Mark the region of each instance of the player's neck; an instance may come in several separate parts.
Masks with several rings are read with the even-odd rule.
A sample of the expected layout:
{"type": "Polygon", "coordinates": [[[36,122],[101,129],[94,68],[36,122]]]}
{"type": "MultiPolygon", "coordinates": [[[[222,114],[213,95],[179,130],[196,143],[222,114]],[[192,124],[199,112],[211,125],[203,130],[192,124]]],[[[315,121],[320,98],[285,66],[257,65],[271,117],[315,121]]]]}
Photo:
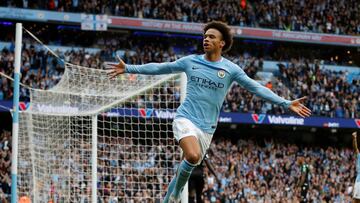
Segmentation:
{"type": "Polygon", "coordinates": [[[205,53],[205,59],[212,62],[216,62],[221,60],[221,57],[222,59],[221,53],[205,53]]]}

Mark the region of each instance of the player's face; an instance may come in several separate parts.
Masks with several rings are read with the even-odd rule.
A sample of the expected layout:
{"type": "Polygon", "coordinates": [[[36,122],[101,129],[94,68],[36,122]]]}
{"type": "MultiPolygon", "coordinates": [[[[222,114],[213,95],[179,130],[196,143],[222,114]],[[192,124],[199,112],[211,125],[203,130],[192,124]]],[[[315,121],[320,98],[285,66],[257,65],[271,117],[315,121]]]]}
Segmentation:
{"type": "Polygon", "coordinates": [[[203,40],[203,44],[204,52],[209,53],[218,51],[218,50],[223,48],[225,44],[224,40],[222,40],[222,34],[218,30],[211,28],[205,32],[203,40]]]}

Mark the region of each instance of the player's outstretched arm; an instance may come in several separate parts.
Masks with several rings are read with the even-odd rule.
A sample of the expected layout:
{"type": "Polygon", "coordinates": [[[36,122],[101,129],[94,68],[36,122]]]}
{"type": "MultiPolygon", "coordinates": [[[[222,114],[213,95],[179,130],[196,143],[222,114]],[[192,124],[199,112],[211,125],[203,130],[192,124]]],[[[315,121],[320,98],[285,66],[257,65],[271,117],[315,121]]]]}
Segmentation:
{"type": "Polygon", "coordinates": [[[352,139],[353,137],[352,141],[354,150],[356,154],[359,154],[359,151],[357,145],[357,132],[353,132],[352,135],[352,139]]]}
{"type": "Polygon", "coordinates": [[[291,103],[289,107],[290,110],[300,116],[304,118],[305,117],[309,117],[311,114],[311,110],[307,108],[307,107],[303,105],[304,101],[308,98],[307,97],[304,97],[291,101],[291,103]]]}
{"type": "Polygon", "coordinates": [[[172,62],[154,63],[149,63],[141,65],[133,65],[125,64],[125,62],[118,57],[119,61],[119,63],[118,64],[114,64],[108,63],[104,66],[110,70],[108,74],[110,78],[111,79],[121,74],[126,73],[141,74],[150,75],[154,75],[167,74],[177,72],[184,72],[186,67],[183,62],[187,58],[185,57],[184,57],[178,60],[172,62]]]}
{"type": "Polygon", "coordinates": [[[249,91],[266,100],[278,105],[288,108],[299,116],[304,117],[302,118],[307,117],[311,115],[311,110],[306,107],[302,104],[306,99],[306,97],[302,97],[302,98],[291,101],[285,99],[279,96],[269,89],[254,80],[247,76],[245,72],[240,68],[238,68],[238,72],[235,76],[235,80],[241,85],[249,91]]]}

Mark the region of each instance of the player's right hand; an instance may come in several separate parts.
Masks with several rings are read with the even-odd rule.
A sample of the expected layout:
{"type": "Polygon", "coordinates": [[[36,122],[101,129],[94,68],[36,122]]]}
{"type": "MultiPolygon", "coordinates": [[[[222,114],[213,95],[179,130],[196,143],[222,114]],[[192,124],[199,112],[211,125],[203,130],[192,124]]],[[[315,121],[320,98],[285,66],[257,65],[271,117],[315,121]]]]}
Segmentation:
{"type": "Polygon", "coordinates": [[[117,55],[117,57],[119,61],[119,63],[117,64],[109,63],[105,64],[105,68],[109,69],[110,70],[108,74],[108,77],[109,75],[110,79],[112,79],[119,75],[124,73],[125,71],[125,65],[126,65],[124,61],[119,57],[117,55]]]}

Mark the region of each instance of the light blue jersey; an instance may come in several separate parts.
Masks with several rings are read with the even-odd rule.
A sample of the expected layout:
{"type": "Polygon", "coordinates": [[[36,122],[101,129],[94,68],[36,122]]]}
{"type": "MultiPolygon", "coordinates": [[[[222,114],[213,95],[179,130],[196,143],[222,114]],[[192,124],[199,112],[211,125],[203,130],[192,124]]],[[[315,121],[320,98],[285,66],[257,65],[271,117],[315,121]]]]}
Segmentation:
{"type": "Polygon", "coordinates": [[[186,97],[184,101],[177,110],[176,114],[176,118],[184,117],[188,119],[205,132],[211,134],[213,134],[216,128],[218,119],[223,102],[228,90],[233,82],[234,81],[238,82],[242,87],[262,98],[275,104],[288,108],[291,102],[280,97],[267,88],[247,76],[246,74],[239,66],[224,58],[216,62],[212,62],[205,59],[205,55],[190,55],[173,62],[159,63],[152,63],[141,65],[126,65],[125,72],[130,73],[153,75],[181,72],[185,72],[187,76],[187,86],[186,97]]]}

